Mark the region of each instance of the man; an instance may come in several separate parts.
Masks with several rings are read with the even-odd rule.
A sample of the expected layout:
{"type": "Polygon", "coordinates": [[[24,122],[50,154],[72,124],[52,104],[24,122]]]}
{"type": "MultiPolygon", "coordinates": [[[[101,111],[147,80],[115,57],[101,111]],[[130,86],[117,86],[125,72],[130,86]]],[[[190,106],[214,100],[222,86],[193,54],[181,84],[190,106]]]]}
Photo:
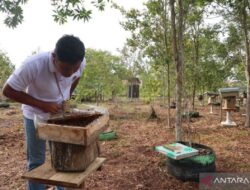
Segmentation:
{"type": "MultiPolygon", "coordinates": [[[[41,165],[45,162],[45,158],[46,142],[37,138],[35,133],[34,118],[35,114],[43,115],[54,114],[62,111],[62,103],[69,98],[77,85],[81,75],[85,66],[85,49],[84,45],[79,38],[71,35],[65,35],[59,39],[56,44],[55,50],[52,52],[41,53],[27,58],[19,68],[15,70],[11,76],[8,79],[3,89],[3,94],[7,97],[18,102],[22,103],[22,107],[23,113],[27,147],[27,160],[28,170],[31,170],[41,165]]],[[[28,181],[28,190],[45,190],[45,185],[35,183],[28,181]]]]}

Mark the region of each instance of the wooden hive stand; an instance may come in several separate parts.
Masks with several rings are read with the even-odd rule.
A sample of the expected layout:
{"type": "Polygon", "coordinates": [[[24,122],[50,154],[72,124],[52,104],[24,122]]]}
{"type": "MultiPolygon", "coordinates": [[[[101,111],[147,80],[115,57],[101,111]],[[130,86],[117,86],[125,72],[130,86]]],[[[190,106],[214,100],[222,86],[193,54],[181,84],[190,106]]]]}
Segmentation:
{"type": "Polygon", "coordinates": [[[224,102],[224,104],[223,108],[221,103],[221,120],[222,120],[222,109],[226,111],[226,120],[224,121],[221,121],[221,123],[220,125],[226,127],[234,127],[238,125],[233,121],[231,119],[231,112],[235,110],[236,108],[236,99],[239,95],[239,88],[236,87],[232,88],[223,88],[219,89],[221,96],[221,101],[223,98],[224,102]]]}
{"type": "Polygon", "coordinates": [[[105,158],[103,158],[97,157],[94,162],[92,162],[84,172],[59,172],[52,168],[50,161],[48,161],[44,164],[30,171],[23,174],[22,178],[36,182],[44,184],[59,186],[65,187],[65,190],[76,189],[84,189],[84,180],[92,173],[96,170],[99,169],[105,160],[105,158]]]}
{"type": "Polygon", "coordinates": [[[95,109],[91,112],[80,110],[76,110],[68,115],[58,116],[53,116],[46,120],[39,119],[38,117],[35,117],[36,133],[39,138],[50,141],[51,145],[50,148],[51,158],[47,160],[44,164],[32,170],[25,173],[22,177],[29,180],[43,184],[46,184],[66,187],[66,189],[84,189],[84,180],[92,173],[96,170],[101,168],[101,166],[105,160],[105,158],[98,157],[100,152],[98,144],[98,135],[108,127],[109,115],[107,109],[95,109]]]}
{"type": "Polygon", "coordinates": [[[213,110],[213,106],[216,101],[217,97],[219,94],[218,93],[210,92],[206,92],[205,95],[207,95],[208,99],[208,104],[210,107],[210,112],[208,113],[213,114],[214,114],[213,110]]]}

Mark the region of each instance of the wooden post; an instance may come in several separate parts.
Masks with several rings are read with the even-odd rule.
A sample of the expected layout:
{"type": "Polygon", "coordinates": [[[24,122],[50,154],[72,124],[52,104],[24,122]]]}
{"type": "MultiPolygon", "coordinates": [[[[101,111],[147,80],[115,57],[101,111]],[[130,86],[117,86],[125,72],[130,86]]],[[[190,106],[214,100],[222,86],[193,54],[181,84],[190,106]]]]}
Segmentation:
{"type": "Polygon", "coordinates": [[[222,106],[223,98],[221,96],[220,109],[220,122],[222,122],[222,106]]]}

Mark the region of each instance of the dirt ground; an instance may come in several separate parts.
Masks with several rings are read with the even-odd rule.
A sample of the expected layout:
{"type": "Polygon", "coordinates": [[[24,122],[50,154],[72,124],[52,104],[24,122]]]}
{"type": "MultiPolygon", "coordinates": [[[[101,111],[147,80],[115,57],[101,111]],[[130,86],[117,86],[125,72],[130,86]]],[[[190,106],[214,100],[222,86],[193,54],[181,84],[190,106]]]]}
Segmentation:
{"type": "MultiPolygon", "coordinates": [[[[110,103],[105,105],[109,108],[110,116],[110,129],[115,130],[118,136],[116,140],[101,142],[101,156],[107,159],[104,164],[101,171],[97,171],[88,177],[85,184],[87,190],[103,190],[107,189],[112,190],[189,190],[198,189],[198,183],[192,182],[183,182],[176,179],[167,173],[165,165],[166,157],[154,151],[154,146],[173,142],[175,139],[175,132],[173,127],[167,127],[167,111],[163,106],[155,105],[156,112],[161,119],[148,120],[151,111],[150,106],[139,102],[130,102],[115,104],[110,103]]],[[[208,106],[203,107],[199,106],[197,109],[202,117],[197,118],[193,118],[190,122],[184,121],[183,128],[189,126],[192,131],[196,131],[195,136],[193,140],[209,146],[214,149],[216,156],[216,166],[218,172],[250,172],[250,129],[244,127],[244,110],[242,109],[238,112],[233,112],[232,116],[233,120],[238,124],[238,127],[229,128],[219,127],[220,119],[220,111],[218,106],[214,110],[214,114],[209,114],[209,110],[208,106]]],[[[0,109],[0,190],[23,190],[26,186],[25,180],[21,179],[21,175],[25,172],[26,166],[25,143],[24,131],[22,121],[22,116],[19,104],[14,104],[8,109],[0,109]]],[[[171,126],[174,126],[174,109],[171,112],[171,126]]],[[[223,113],[223,120],[225,120],[225,113],[223,113]]]]}

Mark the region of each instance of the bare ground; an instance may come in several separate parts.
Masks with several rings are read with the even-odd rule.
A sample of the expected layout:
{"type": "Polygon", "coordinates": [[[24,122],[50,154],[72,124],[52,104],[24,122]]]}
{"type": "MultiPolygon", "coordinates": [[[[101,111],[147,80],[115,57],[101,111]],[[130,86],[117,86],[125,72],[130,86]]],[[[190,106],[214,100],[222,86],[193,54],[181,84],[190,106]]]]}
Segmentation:
{"type": "MultiPolygon", "coordinates": [[[[171,111],[171,128],[167,127],[167,113],[165,108],[161,106],[155,106],[157,114],[160,118],[155,120],[148,120],[150,113],[150,106],[139,102],[135,103],[105,104],[109,108],[110,116],[110,129],[117,131],[118,139],[110,141],[100,142],[101,146],[101,156],[107,158],[103,166],[101,171],[97,171],[87,178],[85,185],[88,190],[103,190],[107,189],[114,190],[134,190],[138,189],[145,190],[189,190],[198,189],[198,183],[192,182],[183,182],[168,174],[165,167],[165,156],[158,153],[153,150],[154,146],[173,142],[175,140],[174,121],[174,110],[171,111]]],[[[244,109],[233,113],[233,119],[239,126],[232,128],[219,127],[220,122],[219,107],[216,108],[213,115],[209,114],[209,108],[206,106],[197,109],[202,117],[194,118],[189,122],[185,120],[183,125],[185,129],[189,128],[196,132],[193,140],[209,146],[213,148],[216,154],[216,166],[218,172],[250,172],[250,150],[249,146],[250,138],[250,129],[244,127],[244,109]]],[[[20,176],[25,172],[26,164],[24,133],[22,121],[22,115],[18,104],[13,104],[10,109],[0,109],[0,190],[4,190],[25,189],[25,182],[20,176]]],[[[223,121],[225,118],[225,113],[223,113],[223,121]]]]}

